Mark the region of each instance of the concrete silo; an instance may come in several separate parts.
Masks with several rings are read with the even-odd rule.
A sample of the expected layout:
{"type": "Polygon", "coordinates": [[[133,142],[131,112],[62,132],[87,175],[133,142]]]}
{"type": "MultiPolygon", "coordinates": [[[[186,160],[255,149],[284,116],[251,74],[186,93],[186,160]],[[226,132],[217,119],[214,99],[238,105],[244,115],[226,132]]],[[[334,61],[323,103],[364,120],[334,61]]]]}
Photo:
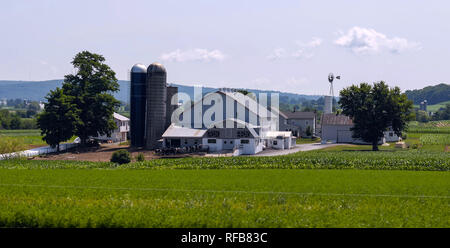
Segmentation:
{"type": "Polygon", "coordinates": [[[146,89],[147,95],[146,140],[146,149],[155,149],[158,145],[158,141],[162,136],[165,130],[166,120],[167,89],[166,80],[167,73],[165,68],[161,64],[157,63],[152,63],[147,69],[147,82],[146,89]]]}
{"type": "Polygon", "coordinates": [[[130,129],[131,145],[137,147],[144,147],[145,145],[146,114],[146,85],[147,69],[145,65],[139,64],[135,64],[132,68],[130,78],[131,83],[130,88],[130,129]]]}

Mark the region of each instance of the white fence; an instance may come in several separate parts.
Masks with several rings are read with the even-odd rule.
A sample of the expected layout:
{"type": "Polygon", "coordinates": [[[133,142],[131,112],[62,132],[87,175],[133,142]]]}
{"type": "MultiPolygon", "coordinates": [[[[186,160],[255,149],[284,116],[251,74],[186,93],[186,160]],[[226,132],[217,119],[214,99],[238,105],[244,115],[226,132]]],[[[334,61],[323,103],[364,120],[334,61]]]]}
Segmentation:
{"type": "MultiPolygon", "coordinates": [[[[50,146],[46,146],[44,147],[40,147],[24,151],[17,152],[6,154],[0,154],[0,160],[8,159],[12,158],[21,157],[31,157],[40,155],[45,154],[52,153],[57,151],[57,148],[51,148],[50,146]]],[[[60,144],[60,151],[63,151],[77,146],[79,144],[75,143],[67,143],[65,144],[60,144]]]]}

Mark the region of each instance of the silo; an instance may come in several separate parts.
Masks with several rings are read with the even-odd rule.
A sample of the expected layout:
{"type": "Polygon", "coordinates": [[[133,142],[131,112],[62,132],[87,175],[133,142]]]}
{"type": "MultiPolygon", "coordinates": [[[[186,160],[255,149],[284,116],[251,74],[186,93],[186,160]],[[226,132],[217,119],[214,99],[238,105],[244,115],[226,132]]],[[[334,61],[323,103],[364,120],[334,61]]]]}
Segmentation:
{"type": "Polygon", "coordinates": [[[325,103],[324,112],[325,114],[330,113],[332,113],[332,96],[324,96],[325,103]]]}
{"type": "Polygon", "coordinates": [[[172,114],[175,110],[177,107],[177,105],[172,105],[171,102],[173,96],[174,98],[174,102],[178,103],[178,99],[177,95],[178,91],[178,87],[170,86],[168,86],[167,89],[167,95],[166,114],[166,120],[165,129],[167,129],[171,124],[171,120],[172,114]]]}
{"type": "Polygon", "coordinates": [[[166,101],[167,97],[166,76],[166,70],[161,64],[157,63],[152,63],[147,69],[147,83],[146,87],[147,97],[147,114],[146,131],[146,149],[153,149],[157,148],[158,142],[165,130],[166,118],[166,101]]]}
{"type": "Polygon", "coordinates": [[[137,147],[145,147],[145,134],[146,112],[146,83],[147,69],[145,65],[140,64],[136,64],[131,68],[130,82],[131,80],[130,89],[130,128],[131,145],[137,147]]]}

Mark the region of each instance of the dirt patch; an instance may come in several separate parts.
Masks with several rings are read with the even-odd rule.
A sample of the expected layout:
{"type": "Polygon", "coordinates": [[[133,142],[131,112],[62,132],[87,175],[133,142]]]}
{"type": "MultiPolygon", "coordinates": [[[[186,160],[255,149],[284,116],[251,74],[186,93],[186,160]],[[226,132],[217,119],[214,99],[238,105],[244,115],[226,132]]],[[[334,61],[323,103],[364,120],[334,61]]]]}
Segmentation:
{"type": "Polygon", "coordinates": [[[122,149],[128,150],[132,156],[133,160],[136,155],[140,153],[144,154],[145,159],[148,160],[158,158],[160,156],[156,156],[153,151],[145,150],[141,149],[131,148],[127,145],[109,144],[103,144],[97,148],[79,148],[72,150],[68,152],[57,154],[50,154],[33,158],[39,160],[63,160],[86,161],[92,161],[96,162],[100,161],[105,162],[110,161],[113,152],[122,149]]]}
{"type": "Polygon", "coordinates": [[[104,162],[109,162],[113,152],[123,149],[129,151],[132,157],[132,161],[135,161],[135,157],[140,153],[144,154],[145,160],[148,160],[164,158],[173,158],[194,157],[198,157],[203,155],[201,154],[181,154],[162,156],[156,155],[154,151],[134,148],[128,145],[110,144],[101,144],[101,146],[96,148],[78,148],[67,152],[56,154],[49,154],[35,157],[32,159],[39,160],[66,160],[83,161],[104,162]]]}

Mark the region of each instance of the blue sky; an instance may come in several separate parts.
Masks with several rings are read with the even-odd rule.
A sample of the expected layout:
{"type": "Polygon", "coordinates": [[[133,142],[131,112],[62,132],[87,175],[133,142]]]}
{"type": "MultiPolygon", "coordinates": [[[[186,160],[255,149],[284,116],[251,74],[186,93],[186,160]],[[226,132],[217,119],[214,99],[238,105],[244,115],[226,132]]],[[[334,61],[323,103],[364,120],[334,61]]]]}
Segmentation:
{"type": "Polygon", "coordinates": [[[354,83],[384,80],[405,90],[447,82],[450,65],[450,2],[444,1],[252,1],[217,0],[163,1],[47,1],[1,0],[0,5],[0,80],[39,80],[58,79],[73,71],[69,62],[78,51],[87,50],[104,55],[108,64],[116,71],[118,79],[128,79],[127,73],[133,64],[159,62],[167,67],[169,83],[194,84],[218,87],[239,87],[269,89],[308,94],[325,94],[328,90],[327,76],[330,71],[343,77],[335,85],[335,91],[354,83]]]}

